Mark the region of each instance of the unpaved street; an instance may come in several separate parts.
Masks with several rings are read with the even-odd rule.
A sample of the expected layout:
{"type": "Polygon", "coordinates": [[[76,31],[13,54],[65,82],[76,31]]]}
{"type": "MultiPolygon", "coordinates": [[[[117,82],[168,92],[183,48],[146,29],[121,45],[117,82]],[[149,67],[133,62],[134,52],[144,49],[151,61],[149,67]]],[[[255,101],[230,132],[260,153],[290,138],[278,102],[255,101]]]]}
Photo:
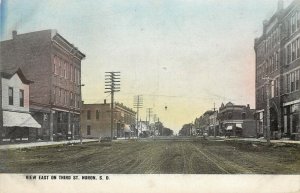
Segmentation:
{"type": "Polygon", "coordinates": [[[300,147],[296,145],[284,145],[276,144],[268,147],[264,144],[256,143],[229,141],[210,141],[200,139],[196,140],[154,140],[132,141],[119,141],[112,143],[100,143],[96,142],[84,144],[68,145],[61,145],[49,147],[40,147],[28,149],[12,150],[0,150],[0,172],[33,173],[111,173],[127,174],[131,173],[136,174],[169,174],[173,173],[182,174],[300,174],[300,147]]]}

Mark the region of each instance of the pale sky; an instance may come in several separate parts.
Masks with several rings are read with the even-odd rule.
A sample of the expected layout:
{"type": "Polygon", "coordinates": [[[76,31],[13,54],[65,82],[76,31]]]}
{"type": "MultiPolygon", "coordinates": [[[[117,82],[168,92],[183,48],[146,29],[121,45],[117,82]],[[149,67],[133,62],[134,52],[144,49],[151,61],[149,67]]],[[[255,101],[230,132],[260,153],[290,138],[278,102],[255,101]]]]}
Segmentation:
{"type": "MultiPolygon", "coordinates": [[[[82,83],[86,85],[82,90],[83,100],[87,103],[102,103],[105,98],[110,102],[110,97],[104,93],[104,71],[121,71],[121,92],[116,93],[116,101],[121,102],[132,109],[134,95],[143,95],[144,104],[141,114],[143,120],[146,115],[146,108],[153,108],[153,113],[157,114],[166,127],[172,128],[176,133],[183,124],[192,122],[206,111],[212,109],[214,104],[218,108],[222,102],[226,103],[230,101],[236,104],[248,104],[255,109],[255,70],[254,39],[262,34],[262,22],[270,17],[277,9],[277,0],[160,0],[127,0],[104,0],[100,1],[92,0],[9,0],[5,7],[2,0],[1,7],[1,25],[2,39],[11,39],[11,30],[17,30],[19,34],[46,29],[57,29],[60,34],[86,54],[86,59],[82,61],[82,83]]],[[[292,0],[285,0],[286,7],[292,0]]]]}

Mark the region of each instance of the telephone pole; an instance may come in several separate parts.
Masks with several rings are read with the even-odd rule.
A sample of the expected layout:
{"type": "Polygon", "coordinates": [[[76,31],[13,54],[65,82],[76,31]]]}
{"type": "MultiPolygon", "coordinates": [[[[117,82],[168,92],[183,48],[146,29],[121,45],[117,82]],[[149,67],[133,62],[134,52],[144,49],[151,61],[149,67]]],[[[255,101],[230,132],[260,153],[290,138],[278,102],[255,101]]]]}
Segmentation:
{"type": "Polygon", "coordinates": [[[150,118],[152,113],[152,108],[147,108],[146,113],[146,120],[148,116],[147,128],[149,129],[150,122],[150,118]]]}
{"type": "Polygon", "coordinates": [[[138,109],[137,110],[137,114],[136,125],[137,132],[136,130],[137,139],[138,137],[139,121],[138,123],[139,119],[139,109],[143,107],[143,99],[141,95],[138,95],[134,97],[134,108],[138,109]]]}
{"type": "Polygon", "coordinates": [[[113,113],[114,105],[114,93],[120,91],[120,72],[105,72],[105,93],[110,93],[111,95],[111,111],[110,109],[111,115],[111,140],[113,140],[113,130],[114,128],[113,123],[113,119],[114,111],[113,113]]]}
{"type": "Polygon", "coordinates": [[[270,77],[266,77],[262,79],[267,81],[266,82],[265,84],[266,86],[266,95],[267,99],[266,108],[266,119],[267,119],[266,121],[267,123],[266,128],[267,126],[266,131],[267,144],[270,145],[270,137],[271,133],[270,128],[270,84],[272,80],[270,77]]]}

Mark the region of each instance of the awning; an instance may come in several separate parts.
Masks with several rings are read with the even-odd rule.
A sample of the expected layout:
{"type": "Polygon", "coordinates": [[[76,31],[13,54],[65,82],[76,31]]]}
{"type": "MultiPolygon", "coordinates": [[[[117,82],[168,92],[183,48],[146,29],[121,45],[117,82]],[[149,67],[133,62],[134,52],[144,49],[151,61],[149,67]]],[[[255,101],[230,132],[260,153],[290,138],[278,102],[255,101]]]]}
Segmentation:
{"type": "Polygon", "coordinates": [[[126,124],[124,126],[124,132],[130,132],[131,130],[130,131],[130,126],[126,124]]]}
{"type": "Polygon", "coordinates": [[[242,124],[236,124],[236,127],[242,128],[242,124]]]}
{"type": "Polygon", "coordinates": [[[41,125],[28,113],[11,112],[7,111],[3,111],[3,126],[6,127],[26,127],[37,128],[41,128],[41,125]]]}
{"type": "Polygon", "coordinates": [[[230,126],[232,125],[228,126],[227,125],[226,130],[232,130],[232,126],[230,126]]]}

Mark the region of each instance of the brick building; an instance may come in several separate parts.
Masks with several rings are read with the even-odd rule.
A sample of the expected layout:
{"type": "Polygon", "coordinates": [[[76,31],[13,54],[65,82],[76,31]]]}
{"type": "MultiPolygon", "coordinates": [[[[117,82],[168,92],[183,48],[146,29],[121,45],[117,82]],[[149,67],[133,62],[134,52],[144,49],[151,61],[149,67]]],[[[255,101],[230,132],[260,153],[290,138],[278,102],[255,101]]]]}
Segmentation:
{"type": "Polygon", "coordinates": [[[300,79],[300,6],[300,1],[294,0],[288,7],[284,8],[282,0],[279,0],[277,10],[273,16],[263,22],[263,33],[260,37],[255,39],[256,69],[256,82],[255,80],[256,92],[257,126],[259,134],[266,136],[267,120],[266,112],[269,111],[270,115],[270,122],[271,136],[282,136],[295,137],[300,131],[300,79]],[[270,105],[270,109],[267,109],[267,100],[269,100],[270,105]],[[267,88],[269,91],[269,99],[267,97],[267,88]],[[270,84],[267,84],[268,80],[266,78],[270,79],[270,84]]]}
{"type": "Polygon", "coordinates": [[[220,135],[226,135],[230,134],[231,136],[248,137],[256,137],[256,131],[254,115],[255,115],[255,111],[254,109],[250,109],[250,105],[244,106],[246,105],[236,105],[230,102],[228,102],[225,106],[222,102],[222,104],[220,108],[219,109],[218,117],[219,125],[219,129],[220,135]]]}
{"type": "MultiPolygon", "coordinates": [[[[82,135],[84,138],[88,138],[111,137],[111,119],[110,104],[105,102],[102,104],[82,104],[81,117],[81,125],[82,135]]],[[[125,106],[121,103],[115,103],[114,112],[114,126],[113,137],[125,137],[129,137],[129,135],[133,135],[135,130],[134,131],[136,121],[135,117],[136,113],[131,109],[125,106]]]]}
{"type": "Polygon", "coordinates": [[[65,138],[68,134],[74,138],[79,135],[80,108],[81,100],[81,61],[86,56],[81,52],[72,44],[64,38],[55,30],[45,30],[18,35],[16,31],[13,31],[11,39],[0,42],[0,55],[2,64],[11,67],[16,66],[20,67],[24,74],[27,78],[34,81],[30,86],[31,95],[30,96],[30,110],[32,114],[42,127],[38,131],[38,138],[46,140],[65,138]]]}

